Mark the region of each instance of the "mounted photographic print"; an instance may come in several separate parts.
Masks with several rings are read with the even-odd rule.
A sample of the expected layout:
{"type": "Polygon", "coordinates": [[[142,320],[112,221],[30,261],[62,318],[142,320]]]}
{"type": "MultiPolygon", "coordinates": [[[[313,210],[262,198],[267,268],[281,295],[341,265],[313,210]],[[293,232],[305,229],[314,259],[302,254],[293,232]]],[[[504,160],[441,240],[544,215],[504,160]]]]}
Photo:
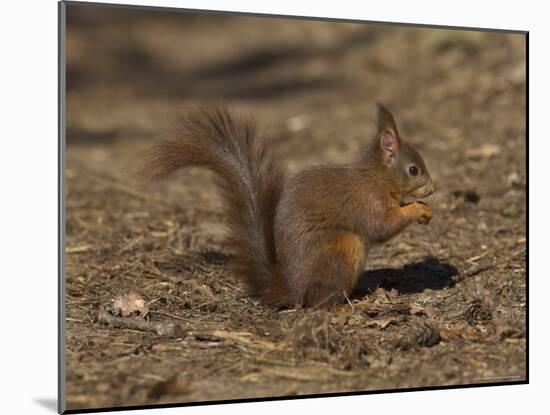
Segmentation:
{"type": "Polygon", "coordinates": [[[60,353],[59,400],[61,412],[158,407],[358,394],[457,387],[527,383],[527,103],[526,96],[527,32],[428,26],[72,2],[60,2],[60,42],[60,353]]]}

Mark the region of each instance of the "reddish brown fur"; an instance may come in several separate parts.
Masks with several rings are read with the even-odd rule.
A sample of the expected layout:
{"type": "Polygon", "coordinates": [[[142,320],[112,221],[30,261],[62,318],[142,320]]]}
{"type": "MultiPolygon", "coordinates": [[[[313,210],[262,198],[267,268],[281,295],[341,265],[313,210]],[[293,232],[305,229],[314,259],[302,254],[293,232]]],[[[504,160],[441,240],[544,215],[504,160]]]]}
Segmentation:
{"type": "Polygon", "coordinates": [[[263,299],[268,303],[274,305],[284,305],[288,304],[288,298],[289,294],[285,282],[284,278],[280,271],[279,267],[275,264],[272,268],[272,276],[271,287],[268,291],[267,297],[263,299]]]}
{"type": "Polygon", "coordinates": [[[415,221],[426,223],[431,219],[431,210],[426,204],[416,203],[401,207],[406,197],[424,197],[433,191],[431,179],[419,154],[399,136],[395,122],[389,111],[379,106],[379,132],[361,159],[349,165],[313,167],[298,174],[283,189],[284,177],[265,145],[255,140],[252,121],[234,119],[226,109],[190,110],[182,117],[181,125],[174,139],[162,142],[153,149],[143,170],[148,178],[162,178],[179,168],[193,165],[206,167],[217,173],[217,183],[225,203],[230,232],[227,240],[236,252],[234,272],[246,281],[253,293],[269,303],[283,305],[324,306],[340,302],[351,292],[364,265],[366,253],[370,246],[387,240],[415,221]],[[412,163],[422,172],[416,178],[407,173],[412,163]]]}
{"type": "Polygon", "coordinates": [[[328,253],[331,254],[340,255],[350,274],[355,275],[359,272],[364,259],[365,249],[361,240],[358,236],[352,233],[346,233],[335,239],[333,245],[328,245],[328,253]]]}

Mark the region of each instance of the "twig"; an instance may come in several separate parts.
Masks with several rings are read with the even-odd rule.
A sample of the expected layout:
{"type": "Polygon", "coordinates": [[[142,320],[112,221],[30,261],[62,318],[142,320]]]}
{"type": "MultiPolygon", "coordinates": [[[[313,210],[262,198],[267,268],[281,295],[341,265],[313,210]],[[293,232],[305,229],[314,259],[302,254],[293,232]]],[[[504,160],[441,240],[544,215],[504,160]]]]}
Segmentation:
{"type": "Polygon", "coordinates": [[[312,309],[314,310],[319,308],[324,304],[328,302],[333,296],[334,298],[335,293],[332,293],[326,297],[320,302],[315,305],[312,309]]]}
{"type": "Polygon", "coordinates": [[[489,254],[490,251],[487,251],[482,254],[472,257],[468,259],[466,259],[466,262],[473,263],[471,264],[477,265],[476,262],[478,260],[484,257],[489,254]]]}
{"type": "Polygon", "coordinates": [[[355,312],[355,308],[354,306],[348,297],[344,289],[343,294],[344,296],[351,308],[353,314],[355,312]]]}
{"type": "Polygon", "coordinates": [[[169,317],[179,320],[189,322],[193,322],[193,321],[176,315],[164,312],[154,311],[151,312],[153,313],[166,316],[169,317]]]}
{"type": "Polygon", "coordinates": [[[211,300],[198,305],[192,308],[190,311],[193,311],[206,305],[216,302],[217,300],[213,299],[215,300],[211,300]]]}
{"type": "Polygon", "coordinates": [[[94,246],[87,244],[89,245],[87,245],[67,246],[65,249],[65,253],[68,254],[79,253],[83,253],[89,251],[94,246]]]}
{"type": "Polygon", "coordinates": [[[494,267],[495,266],[496,266],[500,264],[494,264],[496,265],[491,264],[489,265],[483,266],[473,267],[473,269],[466,270],[463,274],[463,276],[467,276],[469,277],[474,276],[478,274],[494,267]]]}
{"type": "Polygon", "coordinates": [[[148,306],[162,299],[164,297],[158,297],[146,303],[144,303],[148,306]]]}
{"type": "Polygon", "coordinates": [[[163,281],[159,282],[156,282],[147,286],[143,288],[143,291],[147,291],[149,288],[157,286],[170,286],[171,284],[171,283],[163,281]]]}
{"type": "Polygon", "coordinates": [[[67,321],[80,322],[86,322],[86,320],[77,319],[68,317],[64,319],[67,321]]]}
{"type": "MultiPolygon", "coordinates": [[[[495,263],[484,266],[475,266],[466,271],[461,275],[470,277],[478,274],[492,268],[500,266],[505,264],[509,264],[511,259],[513,259],[525,252],[525,247],[514,253],[506,259],[495,263]]],[[[478,256],[466,261],[474,264],[476,263],[470,262],[479,258],[478,256]]]]}
{"type": "Polygon", "coordinates": [[[155,333],[160,336],[173,337],[180,338],[184,337],[185,333],[183,329],[179,324],[158,322],[152,322],[130,317],[117,317],[105,311],[100,311],[98,314],[98,320],[103,323],[110,325],[117,328],[125,328],[155,333]]]}

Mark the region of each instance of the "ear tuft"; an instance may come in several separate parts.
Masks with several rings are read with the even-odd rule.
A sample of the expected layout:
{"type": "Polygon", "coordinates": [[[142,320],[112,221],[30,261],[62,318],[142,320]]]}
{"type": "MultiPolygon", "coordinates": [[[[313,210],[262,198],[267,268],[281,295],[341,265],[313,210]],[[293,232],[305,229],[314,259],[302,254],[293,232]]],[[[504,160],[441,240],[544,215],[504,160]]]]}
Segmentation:
{"type": "Polygon", "coordinates": [[[377,102],[378,114],[378,130],[379,134],[386,130],[392,130],[394,134],[397,138],[399,136],[397,126],[391,113],[388,109],[381,104],[377,102]]]}

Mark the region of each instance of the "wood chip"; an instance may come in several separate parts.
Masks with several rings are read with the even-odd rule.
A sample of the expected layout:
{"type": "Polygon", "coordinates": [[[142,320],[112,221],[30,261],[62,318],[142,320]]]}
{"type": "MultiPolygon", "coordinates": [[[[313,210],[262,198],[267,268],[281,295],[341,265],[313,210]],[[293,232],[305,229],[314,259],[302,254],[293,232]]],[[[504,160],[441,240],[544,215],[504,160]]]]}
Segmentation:
{"type": "Polygon", "coordinates": [[[79,245],[75,246],[67,246],[65,249],[66,254],[83,253],[89,251],[92,247],[92,245],[79,245]]]}

